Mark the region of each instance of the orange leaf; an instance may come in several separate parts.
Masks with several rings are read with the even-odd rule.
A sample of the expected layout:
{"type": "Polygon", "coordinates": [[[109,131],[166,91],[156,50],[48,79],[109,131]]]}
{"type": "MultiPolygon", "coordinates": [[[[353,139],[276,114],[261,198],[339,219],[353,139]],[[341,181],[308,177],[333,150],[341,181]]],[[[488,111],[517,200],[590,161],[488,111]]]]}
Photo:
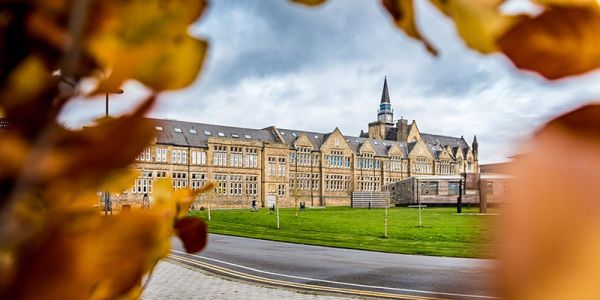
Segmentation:
{"type": "Polygon", "coordinates": [[[501,49],[513,62],[518,68],[535,71],[549,79],[556,79],[571,75],[575,75],[590,71],[600,67],[600,44],[598,40],[598,32],[600,32],[600,13],[598,9],[587,7],[571,7],[561,6],[559,7],[550,7],[540,15],[534,18],[525,19],[506,32],[506,34],[499,39],[498,43],[501,49]]]}
{"type": "Polygon", "coordinates": [[[409,36],[423,43],[428,51],[433,55],[437,55],[437,50],[431,45],[429,41],[422,36],[415,22],[415,13],[413,0],[382,0],[383,5],[393,18],[396,26],[405,32],[409,36]]]}
{"type": "Polygon", "coordinates": [[[600,203],[596,194],[600,177],[598,170],[600,163],[600,105],[589,105],[559,117],[549,123],[536,134],[528,147],[532,152],[517,159],[513,165],[514,179],[503,225],[500,246],[501,270],[500,277],[504,294],[507,299],[600,299],[600,291],[597,283],[600,277],[600,203]]]}

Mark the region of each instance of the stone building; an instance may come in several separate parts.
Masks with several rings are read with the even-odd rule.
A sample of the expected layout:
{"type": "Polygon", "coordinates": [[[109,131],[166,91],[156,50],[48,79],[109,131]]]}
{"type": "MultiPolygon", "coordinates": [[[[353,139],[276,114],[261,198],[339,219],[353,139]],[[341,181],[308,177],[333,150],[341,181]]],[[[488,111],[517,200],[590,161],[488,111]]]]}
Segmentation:
{"type": "Polygon", "coordinates": [[[478,172],[477,142],[474,138],[471,148],[464,139],[420,132],[416,122],[401,118],[394,123],[393,112],[388,91],[387,81],[385,79],[377,120],[368,125],[368,132],[361,132],[359,136],[344,135],[338,128],[326,133],[279,128],[272,126],[261,129],[253,129],[169,120],[155,119],[156,140],[139,155],[133,167],[141,172],[132,189],[118,196],[119,200],[132,204],[139,204],[144,194],[148,194],[152,202],[152,180],[164,177],[171,179],[175,188],[191,187],[198,188],[210,181],[217,183],[211,205],[222,207],[248,207],[255,196],[259,205],[265,206],[267,195],[276,195],[281,206],[291,206],[302,201],[308,206],[350,206],[352,191],[381,191],[385,185],[411,176],[428,175],[452,175],[462,173],[478,172]]]}

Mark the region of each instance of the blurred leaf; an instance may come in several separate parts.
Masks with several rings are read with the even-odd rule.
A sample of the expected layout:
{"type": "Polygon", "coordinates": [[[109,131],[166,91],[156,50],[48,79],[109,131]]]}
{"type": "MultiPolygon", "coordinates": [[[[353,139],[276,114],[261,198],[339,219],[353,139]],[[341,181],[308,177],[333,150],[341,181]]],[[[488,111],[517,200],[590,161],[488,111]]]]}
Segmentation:
{"type": "Polygon", "coordinates": [[[409,36],[422,42],[430,53],[437,56],[437,50],[432,46],[428,40],[423,37],[419,31],[415,22],[415,13],[413,0],[382,0],[383,5],[394,19],[396,26],[405,32],[409,36]]]}
{"type": "Polygon", "coordinates": [[[207,240],[207,230],[206,225],[202,219],[195,217],[186,216],[176,222],[175,227],[175,231],[177,235],[183,243],[186,252],[191,253],[195,253],[201,250],[206,246],[207,240]]]}
{"type": "Polygon", "coordinates": [[[327,1],[328,0],[289,0],[296,3],[304,4],[305,5],[312,6],[319,5],[327,1]]]}
{"type": "Polygon", "coordinates": [[[518,68],[535,71],[549,79],[557,79],[567,76],[580,74],[600,67],[600,44],[598,40],[598,32],[600,32],[600,13],[598,9],[586,7],[551,7],[535,18],[526,19],[516,25],[498,40],[501,49],[513,62],[518,68]]]}
{"type": "Polygon", "coordinates": [[[502,15],[497,9],[505,0],[430,0],[437,8],[447,16],[451,17],[457,29],[458,33],[469,47],[483,53],[488,53],[497,51],[496,39],[500,36],[520,17],[502,15]]]}
{"type": "Polygon", "coordinates": [[[187,34],[188,26],[200,17],[206,6],[206,1],[164,0],[139,0],[123,1],[112,0],[108,1],[95,1],[94,16],[88,25],[88,33],[83,44],[108,73],[106,78],[99,85],[97,93],[117,90],[126,79],[136,79],[157,91],[178,89],[187,86],[195,80],[201,68],[207,47],[207,42],[192,38],[187,34]]]}
{"type": "Polygon", "coordinates": [[[168,254],[170,232],[162,229],[159,215],[149,213],[133,212],[125,216],[121,215],[107,218],[95,214],[75,214],[53,217],[54,222],[47,225],[49,234],[42,242],[22,251],[20,257],[19,280],[10,292],[11,299],[111,299],[128,294],[131,290],[139,287],[141,276],[149,271],[157,261],[168,254]]]}
{"type": "Polygon", "coordinates": [[[559,117],[540,130],[529,144],[530,154],[519,157],[514,163],[514,179],[511,184],[511,196],[507,206],[507,212],[503,215],[502,238],[499,244],[501,251],[501,282],[504,295],[507,299],[600,299],[600,293],[597,282],[600,275],[600,203],[596,194],[600,177],[598,170],[600,162],[600,105],[588,105],[559,117]]]}
{"type": "Polygon", "coordinates": [[[599,4],[597,0],[533,0],[533,2],[538,3],[542,5],[549,6],[554,5],[575,6],[589,6],[598,7],[599,4]]]}

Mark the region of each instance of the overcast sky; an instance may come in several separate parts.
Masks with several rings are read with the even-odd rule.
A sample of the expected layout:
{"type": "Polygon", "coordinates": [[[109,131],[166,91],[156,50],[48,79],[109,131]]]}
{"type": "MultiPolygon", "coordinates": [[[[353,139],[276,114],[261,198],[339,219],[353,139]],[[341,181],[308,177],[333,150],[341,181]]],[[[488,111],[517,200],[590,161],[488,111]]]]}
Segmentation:
{"type": "MultiPolygon", "coordinates": [[[[457,36],[451,23],[423,1],[417,1],[419,26],[441,52],[439,57],[431,57],[420,44],[408,38],[394,26],[378,0],[362,1],[331,0],[323,6],[312,8],[290,4],[282,0],[214,0],[202,20],[190,28],[191,34],[209,39],[210,50],[203,70],[196,83],[184,90],[162,94],[159,103],[151,115],[155,117],[254,128],[262,128],[272,125],[283,128],[328,132],[337,127],[346,135],[358,135],[361,129],[366,130],[368,122],[375,121],[384,78],[387,76],[394,117],[415,120],[422,132],[464,137],[470,143],[475,133],[478,137],[481,163],[503,161],[518,150],[518,143],[552,116],[600,98],[599,72],[550,83],[533,74],[516,71],[507,59],[499,55],[483,56],[466,48],[457,36]]],[[[105,113],[102,101],[75,101],[65,109],[62,119],[71,126],[80,126],[105,113]]],[[[111,97],[111,114],[117,115],[128,111],[146,92],[139,83],[131,82],[124,86],[125,94],[111,97]]]]}

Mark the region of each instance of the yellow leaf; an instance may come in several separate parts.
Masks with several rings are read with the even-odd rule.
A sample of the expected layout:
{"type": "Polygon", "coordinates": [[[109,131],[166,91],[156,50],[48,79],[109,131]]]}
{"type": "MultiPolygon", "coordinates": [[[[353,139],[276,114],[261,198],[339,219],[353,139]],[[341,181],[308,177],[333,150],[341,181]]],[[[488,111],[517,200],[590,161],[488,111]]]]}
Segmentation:
{"type": "Polygon", "coordinates": [[[396,26],[402,30],[409,36],[423,43],[428,51],[433,55],[437,55],[437,50],[431,45],[429,41],[422,36],[415,22],[415,13],[413,0],[382,0],[383,5],[394,19],[396,26]]]}
{"type": "Polygon", "coordinates": [[[95,2],[94,12],[95,18],[89,22],[89,32],[84,43],[88,50],[108,73],[108,77],[102,80],[96,92],[116,91],[126,79],[136,79],[157,91],[179,89],[191,84],[196,78],[201,68],[207,48],[207,42],[192,38],[187,34],[188,26],[202,14],[206,5],[206,1],[162,0],[136,0],[128,1],[104,0],[95,2]]]}
{"type": "Polygon", "coordinates": [[[482,53],[490,53],[498,50],[496,40],[517,20],[521,17],[503,15],[499,12],[498,7],[504,0],[430,0],[440,11],[451,18],[455,25],[460,36],[470,48],[474,49],[482,53]]]}
{"type": "Polygon", "coordinates": [[[516,25],[497,41],[501,49],[513,62],[518,68],[530,70],[537,72],[549,79],[557,79],[567,76],[580,74],[600,67],[600,44],[598,40],[598,32],[600,32],[600,13],[598,9],[586,7],[576,7],[557,6],[548,9],[538,16],[534,18],[525,19],[516,25]]]}

